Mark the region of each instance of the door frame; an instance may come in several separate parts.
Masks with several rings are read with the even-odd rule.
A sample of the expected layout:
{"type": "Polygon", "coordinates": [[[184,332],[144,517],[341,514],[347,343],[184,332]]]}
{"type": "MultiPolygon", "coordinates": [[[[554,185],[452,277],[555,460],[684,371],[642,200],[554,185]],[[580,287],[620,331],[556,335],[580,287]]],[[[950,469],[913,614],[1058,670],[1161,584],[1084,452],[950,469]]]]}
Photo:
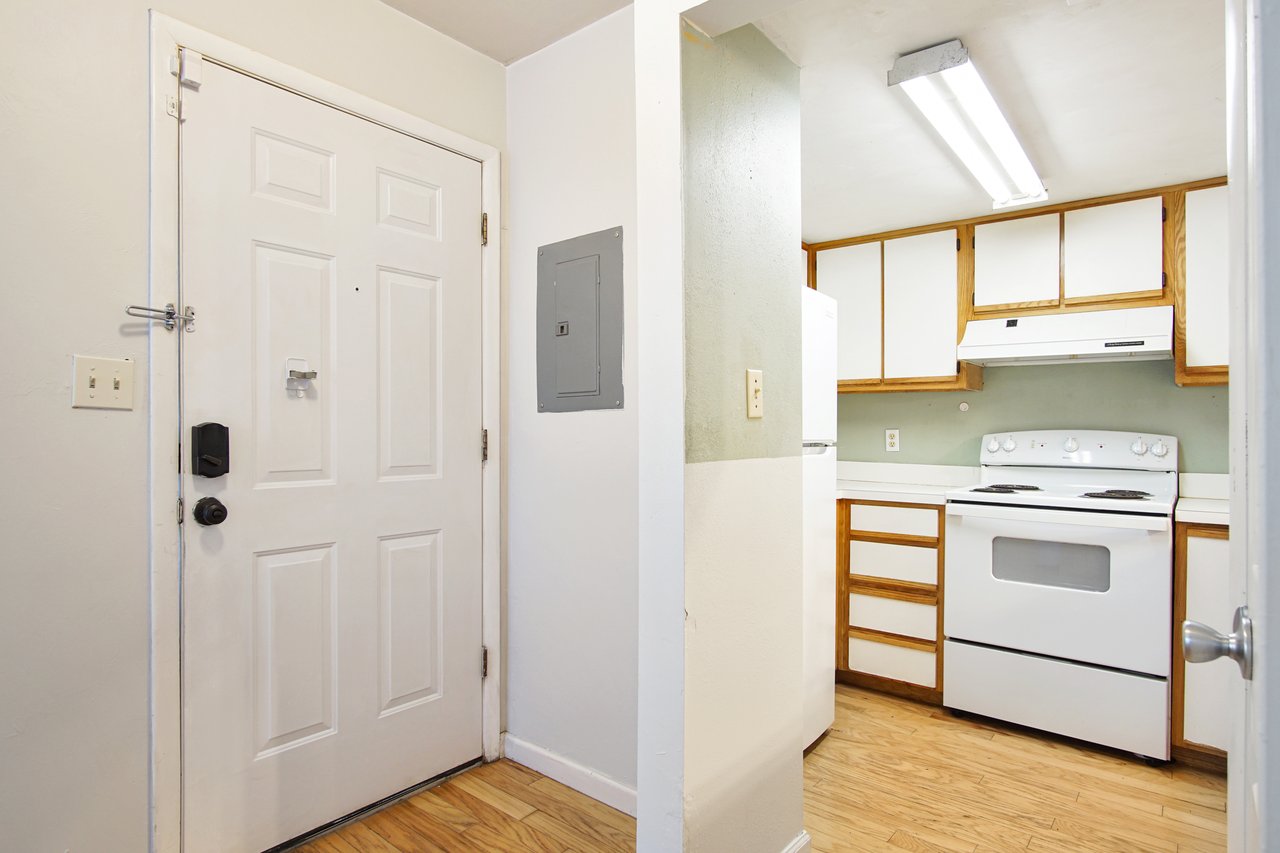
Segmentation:
{"type": "MultiPolygon", "coordinates": [[[[482,685],[482,745],[486,761],[501,757],[500,725],[502,669],[501,526],[502,417],[501,408],[500,154],[499,150],[165,15],[150,10],[149,91],[149,305],[179,304],[180,236],[178,119],[169,111],[180,90],[176,68],[178,48],[185,48],[286,90],[477,161],[481,166],[482,209],[493,223],[481,252],[482,303],[482,423],[489,433],[487,462],[482,470],[482,641],[488,650],[488,671],[482,685]]],[[[176,506],[178,491],[180,377],[177,371],[180,328],[171,332],[154,323],[149,336],[149,566],[151,595],[150,676],[151,696],[150,814],[152,851],[178,851],[182,848],[181,535],[176,506]]]]}

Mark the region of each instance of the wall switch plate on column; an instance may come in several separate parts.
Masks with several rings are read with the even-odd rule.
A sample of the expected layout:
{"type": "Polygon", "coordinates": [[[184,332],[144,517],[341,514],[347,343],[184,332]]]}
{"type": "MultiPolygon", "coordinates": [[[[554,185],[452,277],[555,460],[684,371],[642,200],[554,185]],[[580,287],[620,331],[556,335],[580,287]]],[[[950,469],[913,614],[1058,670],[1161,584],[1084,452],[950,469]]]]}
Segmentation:
{"type": "Polygon", "coordinates": [[[103,358],[73,355],[73,374],[72,407],[132,410],[133,404],[134,362],[129,359],[103,358]]]}
{"type": "Polygon", "coordinates": [[[896,428],[885,429],[885,450],[889,452],[898,452],[900,449],[900,430],[896,428]]]}
{"type": "Polygon", "coordinates": [[[763,410],[762,369],[746,369],[747,418],[752,419],[763,418],[763,410]]]}

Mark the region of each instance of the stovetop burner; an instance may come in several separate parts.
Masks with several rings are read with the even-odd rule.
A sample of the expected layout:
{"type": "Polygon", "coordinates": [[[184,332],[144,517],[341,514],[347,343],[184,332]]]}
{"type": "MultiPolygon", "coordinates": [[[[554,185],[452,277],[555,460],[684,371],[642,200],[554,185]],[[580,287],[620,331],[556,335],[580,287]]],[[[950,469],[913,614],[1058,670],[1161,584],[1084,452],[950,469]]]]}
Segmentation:
{"type": "Polygon", "coordinates": [[[1112,489],[1103,491],[1083,493],[1082,497],[1105,499],[1130,500],[1142,500],[1152,496],[1150,493],[1144,491],[1115,489],[1112,489]]]}
{"type": "Polygon", "coordinates": [[[993,484],[983,487],[978,487],[971,489],[971,492],[1005,494],[1014,494],[1018,492],[1031,491],[1041,491],[1040,487],[1030,485],[1008,484],[993,484]]]}

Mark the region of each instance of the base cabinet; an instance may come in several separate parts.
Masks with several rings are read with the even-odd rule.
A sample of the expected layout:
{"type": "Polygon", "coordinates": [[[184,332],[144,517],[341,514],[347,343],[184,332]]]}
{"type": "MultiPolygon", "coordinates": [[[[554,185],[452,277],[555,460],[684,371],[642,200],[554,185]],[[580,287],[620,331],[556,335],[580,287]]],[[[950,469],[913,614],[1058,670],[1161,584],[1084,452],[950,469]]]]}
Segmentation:
{"type": "Polygon", "coordinates": [[[1230,698],[1239,675],[1235,663],[1226,659],[1188,666],[1181,654],[1181,625],[1184,620],[1199,621],[1221,631],[1228,630],[1234,610],[1229,593],[1229,530],[1226,526],[1178,523],[1175,540],[1175,591],[1173,709],[1172,739],[1175,757],[1190,764],[1224,771],[1231,735],[1232,714],[1230,698]]]}
{"type": "Polygon", "coordinates": [[[942,570],[944,527],[943,508],[935,505],[841,499],[837,506],[838,529],[837,680],[941,705],[942,673],[942,570]]]}

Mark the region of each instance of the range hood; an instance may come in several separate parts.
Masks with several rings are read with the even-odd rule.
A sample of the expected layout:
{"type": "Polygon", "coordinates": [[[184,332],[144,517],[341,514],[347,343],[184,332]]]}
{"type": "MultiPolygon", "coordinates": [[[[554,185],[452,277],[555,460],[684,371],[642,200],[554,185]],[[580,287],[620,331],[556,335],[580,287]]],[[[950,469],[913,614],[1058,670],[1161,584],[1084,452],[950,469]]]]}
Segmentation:
{"type": "Polygon", "coordinates": [[[1150,307],[1051,314],[970,321],[958,349],[958,359],[983,366],[1015,364],[1055,364],[1085,361],[1155,360],[1171,358],[1173,334],[1173,306],[1150,307]]]}

